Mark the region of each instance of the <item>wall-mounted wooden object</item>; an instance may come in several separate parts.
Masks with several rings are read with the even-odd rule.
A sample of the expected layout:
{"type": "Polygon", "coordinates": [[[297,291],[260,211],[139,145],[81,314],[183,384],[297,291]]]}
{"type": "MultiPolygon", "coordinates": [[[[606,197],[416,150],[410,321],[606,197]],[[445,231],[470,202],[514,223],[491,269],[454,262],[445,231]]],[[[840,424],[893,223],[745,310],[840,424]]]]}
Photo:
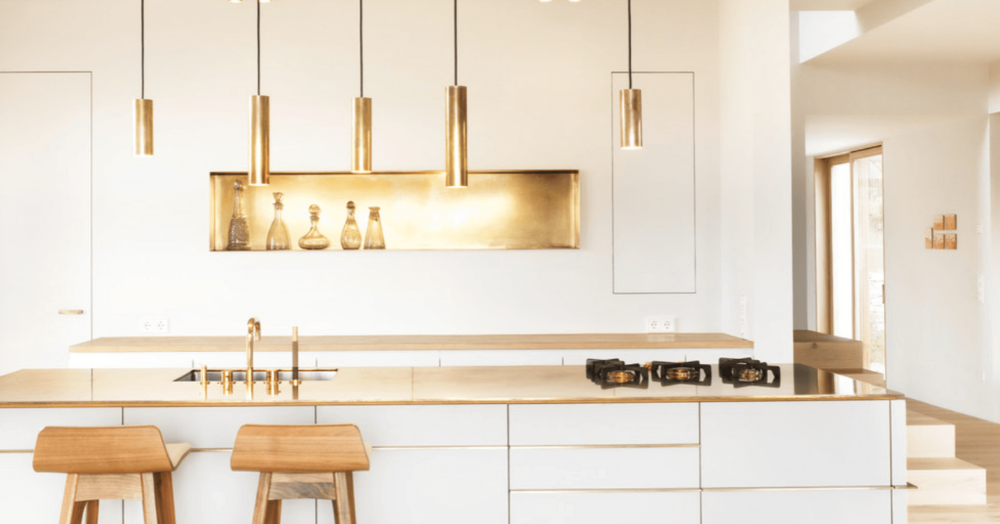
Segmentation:
{"type": "Polygon", "coordinates": [[[233,213],[234,182],[244,181],[244,211],[249,220],[252,251],[264,251],[266,237],[274,216],[272,192],[283,192],[283,219],[288,228],[293,250],[300,251],[296,241],[309,230],[309,205],[316,204],[322,208],[318,230],[332,242],[327,251],[340,251],[340,237],[346,218],[348,200],[357,206],[356,219],[363,235],[366,230],[370,206],[379,206],[387,250],[578,249],[580,245],[579,222],[579,173],[573,170],[545,171],[490,171],[470,172],[469,188],[451,189],[444,187],[444,172],[385,172],[358,174],[334,172],[296,173],[272,172],[270,185],[265,187],[247,187],[245,173],[212,173],[210,179],[210,250],[225,251],[230,219],[233,213]]]}

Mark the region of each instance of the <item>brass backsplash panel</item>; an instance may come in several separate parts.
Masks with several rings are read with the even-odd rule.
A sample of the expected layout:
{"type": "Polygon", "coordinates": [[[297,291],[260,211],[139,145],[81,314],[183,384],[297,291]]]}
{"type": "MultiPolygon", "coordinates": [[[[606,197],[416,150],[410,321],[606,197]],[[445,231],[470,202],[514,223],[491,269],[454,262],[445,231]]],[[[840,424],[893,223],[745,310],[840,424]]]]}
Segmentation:
{"type": "Polygon", "coordinates": [[[274,216],[272,192],[283,192],[284,216],[294,250],[299,251],[298,241],[309,229],[309,205],[316,204],[322,208],[318,230],[332,241],[327,251],[340,250],[340,235],[346,219],[346,203],[353,200],[357,206],[356,219],[364,236],[368,221],[368,206],[379,206],[387,250],[579,249],[579,172],[569,171],[488,171],[470,172],[469,188],[446,189],[443,171],[407,172],[384,172],[356,174],[346,172],[272,173],[269,187],[246,186],[246,173],[211,173],[210,250],[224,252],[233,209],[234,181],[244,182],[244,209],[250,224],[252,250],[263,251],[267,234],[274,216]]]}

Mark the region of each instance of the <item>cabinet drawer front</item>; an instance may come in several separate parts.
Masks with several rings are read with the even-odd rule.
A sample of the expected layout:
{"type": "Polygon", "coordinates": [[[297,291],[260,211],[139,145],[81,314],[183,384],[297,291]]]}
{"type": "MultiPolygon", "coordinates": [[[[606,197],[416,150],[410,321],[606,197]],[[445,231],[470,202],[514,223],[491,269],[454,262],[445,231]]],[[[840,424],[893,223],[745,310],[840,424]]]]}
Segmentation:
{"type": "Polygon", "coordinates": [[[697,444],[699,440],[699,424],[698,403],[666,403],[662,404],[570,404],[548,405],[510,405],[510,445],[624,445],[647,444],[697,444]]]}
{"type": "Polygon", "coordinates": [[[513,490],[576,489],[682,489],[699,487],[699,451],[698,447],[656,448],[643,447],[639,448],[510,448],[510,485],[513,490]]]}
{"type": "Polygon", "coordinates": [[[154,425],[158,426],[166,442],[185,442],[191,444],[193,448],[229,449],[233,447],[238,430],[245,424],[306,425],[314,424],[315,416],[314,407],[190,407],[168,408],[124,408],[125,425],[154,425]]]}
{"type": "Polygon", "coordinates": [[[418,405],[414,406],[321,406],[317,408],[317,419],[319,424],[335,424],[350,423],[358,426],[366,442],[378,447],[405,446],[505,446],[507,442],[507,407],[502,405],[418,405]]]}
{"type": "Polygon", "coordinates": [[[891,505],[891,490],[848,490],[826,491],[815,490],[779,491],[706,492],[702,494],[703,524],[731,524],[735,522],[742,524],[890,524],[894,523],[891,505]]]}
{"type": "Polygon", "coordinates": [[[673,524],[700,524],[700,494],[696,492],[657,493],[629,492],[603,492],[561,493],[517,492],[510,495],[510,524],[605,524],[617,522],[669,522],[673,524]]]}
{"type": "Polygon", "coordinates": [[[120,426],[122,422],[122,408],[57,408],[11,409],[0,409],[0,450],[33,450],[38,433],[46,426],[120,426]]]}
{"type": "Polygon", "coordinates": [[[702,466],[703,486],[707,488],[810,487],[887,486],[890,482],[890,417],[888,401],[819,401],[815,402],[755,402],[705,403],[702,407],[702,466]],[[748,457],[754,457],[755,467],[734,467],[746,463],[748,457]]]}

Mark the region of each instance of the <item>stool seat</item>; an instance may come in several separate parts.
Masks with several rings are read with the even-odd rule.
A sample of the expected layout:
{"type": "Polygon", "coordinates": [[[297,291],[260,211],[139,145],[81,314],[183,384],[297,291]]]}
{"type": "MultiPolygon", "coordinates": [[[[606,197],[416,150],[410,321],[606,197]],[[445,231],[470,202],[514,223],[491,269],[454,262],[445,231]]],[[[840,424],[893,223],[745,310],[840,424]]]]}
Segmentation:
{"type": "Polygon", "coordinates": [[[353,488],[353,471],[368,470],[370,449],[363,441],[359,429],[353,425],[271,426],[266,425],[245,425],[239,430],[231,459],[231,470],[260,472],[260,476],[252,524],[280,524],[281,501],[287,499],[320,499],[332,501],[337,524],[356,524],[353,488]]]}
{"type": "Polygon", "coordinates": [[[80,524],[86,514],[87,524],[96,524],[98,520],[98,504],[100,500],[142,500],[145,524],[175,524],[172,482],[172,473],[180,464],[192,447],[187,444],[165,444],[159,429],[154,426],[116,426],[112,427],[46,427],[39,433],[34,452],[33,467],[36,472],[67,473],[67,480],[59,524],[80,524]]]}

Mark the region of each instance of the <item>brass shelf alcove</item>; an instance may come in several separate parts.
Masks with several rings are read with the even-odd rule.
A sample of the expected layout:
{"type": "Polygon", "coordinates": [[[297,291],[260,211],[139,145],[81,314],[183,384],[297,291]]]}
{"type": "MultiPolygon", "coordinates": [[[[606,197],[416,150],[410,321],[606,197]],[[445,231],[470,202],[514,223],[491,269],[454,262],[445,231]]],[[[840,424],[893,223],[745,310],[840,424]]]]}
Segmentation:
{"type": "Polygon", "coordinates": [[[269,187],[250,187],[246,185],[247,172],[228,172],[210,173],[210,250],[225,251],[229,224],[233,212],[234,184],[238,179],[244,182],[243,206],[249,222],[252,251],[264,251],[266,237],[274,216],[272,192],[283,192],[283,218],[289,230],[293,250],[302,251],[296,243],[309,229],[309,206],[314,203],[322,208],[319,229],[332,243],[326,251],[341,251],[340,236],[346,217],[346,203],[352,200],[357,207],[356,218],[363,235],[367,227],[369,206],[379,206],[387,250],[579,249],[579,173],[575,170],[541,170],[537,171],[470,171],[469,188],[445,188],[443,171],[354,173],[346,172],[272,172],[269,187]]]}

